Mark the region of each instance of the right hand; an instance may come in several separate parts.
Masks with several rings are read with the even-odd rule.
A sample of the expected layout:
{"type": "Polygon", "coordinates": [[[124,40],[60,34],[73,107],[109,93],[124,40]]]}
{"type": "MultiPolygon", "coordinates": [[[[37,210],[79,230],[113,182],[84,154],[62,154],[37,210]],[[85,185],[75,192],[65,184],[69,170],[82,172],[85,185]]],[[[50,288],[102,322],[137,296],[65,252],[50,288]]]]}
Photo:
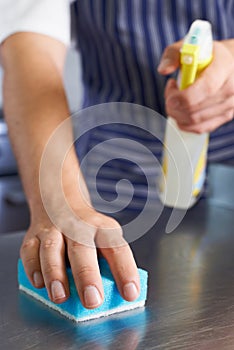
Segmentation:
{"type": "Polygon", "coordinates": [[[108,261],[120,293],[125,300],[132,301],[138,297],[140,289],[138,271],[133,255],[129,246],[122,236],[122,230],[119,224],[113,219],[97,212],[92,208],[86,207],[79,210],[78,214],[80,219],[79,225],[80,235],[82,235],[82,224],[87,230],[87,224],[95,228],[95,233],[92,237],[88,246],[79,242],[79,231],[75,241],[68,238],[52,224],[46,213],[35,216],[24,238],[21,248],[20,253],[27,276],[34,287],[39,288],[46,287],[50,299],[54,302],[59,304],[67,300],[69,296],[69,288],[68,279],[66,273],[65,256],[66,250],[69,259],[76,287],[82,303],[85,307],[91,309],[100,306],[104,299],[103,287],[98,265],[96,243],[98,240],[99,251],[108,261]],[[114,241],[119,243],[112,247],[105,229],[113,228],[115,233],[114,241]]]}
{"type": "MultiPolygon", "coordinates": [[[[226,40],[222,41],[214,41],[213,59],[209,66],[203,71],[192,85],[181,91],[178,87],[175,79],[169,79],[167,82],[164,95],[167,114],[176,120],[178,127],[183,131],[201,134],[207,132],[212,132],[222,125],[233,120],[234,114],[234,84],[233,80],[234,68],[233,58],[234,54],[234,40],[226,40]]],[[[165,75],[173,73],[179,66],[180,49],[182,44],[181,41],[173,44],[167,47],[163,54],[161,63],[158,68],[159,73],[165,75]]]]}

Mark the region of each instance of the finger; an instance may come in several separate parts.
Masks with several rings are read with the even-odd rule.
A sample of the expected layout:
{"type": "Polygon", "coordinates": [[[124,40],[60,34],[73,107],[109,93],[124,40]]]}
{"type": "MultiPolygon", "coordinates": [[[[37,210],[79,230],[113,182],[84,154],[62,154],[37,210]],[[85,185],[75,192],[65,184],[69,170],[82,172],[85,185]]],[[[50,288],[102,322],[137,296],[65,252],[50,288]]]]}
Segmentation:
{"type": "Polygon", "coordinates": [[[215,43],[214,48],[214,55],[213,59],[211,63],[199,76],[193,84],[183,91],[184,96],[184,101],[193,101],[193,105],[199,104],[220,92],[221,92],[223,87],[229,78],[230,73],[233,69],[233,58],[228,50],[220,43],[215,43]],[[225,56],[225,64],[223,64],[224,60],[225,56]]]}
{"type": "Polygon", "coordinates": [[[165,103],[167,114],[175,118],[179,122],[181,118],[184,120],[184,115],[187,115],[187,122],[190,123],[194,121],[192,115],[198,112],[202,112],[207,109],[207,111],[210,116],[214,115],[214,111],[216,111],[216,105],[219,108],[220,114],[227,109],[233,107],[233,95],[223,95],[224,91],[217,95],[211,97],[205,100],[198,104],[194,105],[193,101],[187,101],[183,94],[183,91],[179,92],[174,90],[172,94],[166,99],[165,103]],[[209,112],[212,111],[212,113],[209,112]]]}
{"type": "Polygon", "coordinates": [[[118,222],[114,219],[108,218],[102,225],[98,230],[96,235],[95,242],[101,252],[108,262],[113,274],[115,280],[117,284],[120,294],[128,301],[132,301],[136,299],[139,295],[140,288],[139,277],[137,267],[131,250],[129,246],[123,237],[122,229],[118,222]]]}
{"type": "Polygon", "coordinates": [[[140,284],[138,272],[136,264],[131,250],[128,244],[117,247],[111,248],[102,248],[101,250],[103,255],[108,262],[113,275],[118,287],[118,289],[123,298],[128,301],[132,301],[136,299],[139,295],[140,291],[140,284]]]}
{"type": "MultiPolygon", "coordinates": [[[[221,43],[215,41],[214,46],[214,53],[213,58],[211,63],[200,75],[193,85],[195,94],[199,91],[203,91],[206,96],[215,95],[222,87],[226,81],[229,77],[230,72],[230,68],[233,67],[233,58],[228,49],[221,43]],[[224,58],[225,56],[225,64],[223,64],[224,58]]],[[[197,104],[200,102],[199,98],[195,100],[197,104]]],[[[190,92],[191,88],[188,88],[188,95],[190,92]]]]}
{"type": "Polygon", "coordinates": [[[69,296],[69,288],[68,281],[66,273],[65,260],[65,244],[63,236],[60,232],[55,229],[48,232],[44,232],[40,234],[41,245],[40,246],[40,254],[41,268],[48,294],[51,300],[56,303],[61,303],[65,301],[69,296]]]}
{"type": "Polygon", "coordinates": [[[178,108],[180,109],[197,108],[202,105],[206,104],[206,106],[210,103],[212,98],[216,99],[218,95],[224,99],[225,98],[233,94],[234,90],[234,85],[231,73],[234,67],[233,58],[228,50],[225,48],[223,44],[215,42],[214,47],[214,57],[210,65],[205,69],[191,86],[182,91],[170,91],[170,94],[167,95],[167,107],[173,109],[178,108]],[[223,64],[224,60],[225,56],[225,65],[223,64]]]}
{"type": "Polygon", "coordinates": [[[179,41],[169,46],[165,49],[158,67],[158,72],[163,75],[167,75],[172,73],[179,67],[180,61],[180,49],[182,45],[182,41],[179,41]]]}
{"type": "Polygon", "coordinates": [[[181,124],[178,123],[178,127],[182,130],[188,132],[196,133],[200,134],[208,132],[208,133],[213,131],[222,125],[232,120],[233,118],[233,111],[229,111],[227,114],[220,116],[218,116],[212,119],[207,120],[199,124],[191,126],[189,126],[181,124]]]}
{"type": "Polygon", "coordinates": [[[164,94],[164,98],[167,99],[171,96],[176,95],[179,91],[176,80],[172,79],[169,79],[167,82],[166,86],[165,87],[164,94]]]}
{"type": "Polygon", "coordinates": [[[187,113],[192,113],[202,109],[207,108],[215,104],[222,103],[228,98],[233,95],[232,91],[228,91],[228,87],[226,83],[218,94],[206,96],[202,90],[197,93],[201,95],[200,103],[199,101],[198,103],[194,97],[197,92],[193,89],[194,85],[186,89],[181,91],[177,86],[177,85],[173,79],[170,79],[167,84],[165,90],[165,102],[167,111],[171,116],[171,112],[179,112],[179,113],[183,111],[187,113]],[[189,88],[189,93],[187,92],[189,88]]]}
{"type": "Polygon", "coordinates": [[[193,125],[198,124],[206,121],[211,120],[222,115],[223,116],[224,116],[224,122],[228,121],[228,115],[233,113],[234,109],[234,95],[228,98],[224,100],[223,100],[219,103],[214,104],[210,107],[202,109],[197,112],[191,114],[189,118],[188,118],[193,125]],[[225,118],[226,115],[227,118],[225,118]]]}
{"type": "Polygon", "coordinates": [[[39,255],[39,251],[40,243],[38,239],[39,238],[34,237],[28,238],[28,236],[26,235],[23,242],[20,250],[20,254],[24,267],[26,274],[30,281],[33,286],[37,288],[41,288],[44,287],[44,282],[41,270],[39,255]]]}
{"type": "Polygon", "coordinates": [[[104,299],[104,295],[101,277],[98,264],[96,248],[90,246],[86,246],[74,241],[67,239],[68,255],[71,266],[75,284],[81,301],[84,307],[91,309],[95,308],[101,305],[104,299]]]}
{"type": "Polygon", "coordinates": [[[230,96],[228,99],[223,100],[219,103],[215,103],[211,105],[211,107],[200,109],[196,112],[192,112],[188,110],[179,110],[175,109],[173,110],[167,109],[169,115],[175,119],[179,125],[183,125],[185,127],[193,128],[194,126],[198,126],[202,123],[206,121],[215,119],[217,117],[223,116],[223,121],[224,123],[230,120],[234,110],[234,96],[230,96]]]}
{"type": "MultiPolygon", "coordinates": [[[[177,112],[185,111],[186,113],[190,113],[212,106],[218,103],[222,103],[228,98],[233,95],[234,91],[230,90],[230,84],[225,84],[225,88],[216,95],[212,96],[203,100],[199,103],[195,104],[193,99],[188,100],[186,90],[179,90],[177,83],[174,79],[169,79],[166,85],[164,93],[166,108],[170,114],[172,110],[173,111],[179,111],[177,112]]],[[[234,90],[234,86],[233,89],[234,90]]]]}

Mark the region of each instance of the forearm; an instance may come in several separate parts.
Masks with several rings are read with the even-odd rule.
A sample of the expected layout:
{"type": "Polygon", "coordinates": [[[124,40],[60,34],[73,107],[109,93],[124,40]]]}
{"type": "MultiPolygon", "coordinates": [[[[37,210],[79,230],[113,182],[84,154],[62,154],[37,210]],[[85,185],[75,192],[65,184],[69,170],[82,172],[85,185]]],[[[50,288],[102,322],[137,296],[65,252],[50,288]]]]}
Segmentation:
{"type": "Polygon", "coordinates": [[[47,154],[47,162],[41,177],[44,186],[39,183],[45,148],[48,149],[48,142],[54,135],[54,130],[70,116],[62,82],[62,65],[61,52],[62,48],[51,40],[28,34],[22,34],[20,41],[14,35],[6,41],[1,49],[4,72],[4,110],[9,129],[10,136],[31,210],[31,224],[25,236],[20,252],[27,275],[32,284],[37,288],[46,287],[50,299],[56,303],[64,302],[69,296],[69,282],[67,277],[64,255],[66,250],[70,262],[77,290],[83,305],[89,308],[94,308],[100,305],[104,298],[101,278],[97,259],[96,244],[96,238],[102,254],[107,259],[121,294],[127,301],[134,301],[139,295],[140,289],[138,271],[131,250],[122,237],[122,229],[116,221],[97,212],[89,206],[87,190],[83,179],[78,184],[79,166],[75,152],[74,147],[69,148],[72,144],[73,140],[71,124],[67,123],[58,138],[53,139],[52,147],[47,154]],[[49,204],[49,210],[55,220],[51,219],[44,209],[44,203],[49,204]],[[66,202],[57,186],[62,183],[66,202]],[[42,188],[46,202],[42,202],[41,195],[42,188]],[[73,211],[66,208],[67,201],[73,211]],[[66,154],[67,149],[71,150],[66,154]]]}
{"type": "MultiPolygon", "coordinates": [[[[18,164],[27,198],[32,212],[43,210],[40,194],[39,181],[39,171],[41,158],[46,144],[54,130],[69,116],[69,110],[63,86],[62,75],[62,68],[65,55],[65,49],[61,43],[54,43],[53,39],[31,35],[22,34],[22,38],[15,36],[10,37],[3,45],[1,52],[3,68],[4,68],[4,86],[3,90],[4,98],[4,112],[9,129],[9,133],[18,164]],[[44,50],[46,40],[48,45],[54,45],[53,50],[44,50]]],[[[74,150],[72,149],[64,164],[63,179],[65,188],[68,194],[74,193],[73,184],[76,184],[79,167],[74,150]]],[[[72,132],[70,131],[66,141],[71,143],[72,132]]],[[[79,200],[79,193],[76,193],[77,200],[79,200]]],[[[50,175],[50,169],[48,169],[48,175],[50,175]]]]}

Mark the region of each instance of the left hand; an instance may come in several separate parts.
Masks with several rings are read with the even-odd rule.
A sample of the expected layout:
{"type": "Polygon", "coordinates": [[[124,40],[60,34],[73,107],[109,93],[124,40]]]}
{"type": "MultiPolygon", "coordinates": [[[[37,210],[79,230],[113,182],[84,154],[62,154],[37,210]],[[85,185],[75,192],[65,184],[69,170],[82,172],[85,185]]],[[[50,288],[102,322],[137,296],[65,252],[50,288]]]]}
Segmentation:
{"type": "MultiPolygon", "coordinates": [[[[194,83],[183,91],[179,91],[175,79],[169,79],[166,85],[165,92],[166,110],[168,115],[175,119],[180,129],[184,131],[198,133],[211,132],[223,124],[232,120],[234,116],[234,52],[231,51],[230,46],[225,44],[231,41],[215,41],[214,46],[213,59],[211,63],[200,75],[194,83]]],[[[167,75],[173,73],[179,66],[179,51],[183,42],[178,42],[167,47],[164,52],[162,58],[161,63],[158,68],[158,72],[163,75],[167,75]]]]}

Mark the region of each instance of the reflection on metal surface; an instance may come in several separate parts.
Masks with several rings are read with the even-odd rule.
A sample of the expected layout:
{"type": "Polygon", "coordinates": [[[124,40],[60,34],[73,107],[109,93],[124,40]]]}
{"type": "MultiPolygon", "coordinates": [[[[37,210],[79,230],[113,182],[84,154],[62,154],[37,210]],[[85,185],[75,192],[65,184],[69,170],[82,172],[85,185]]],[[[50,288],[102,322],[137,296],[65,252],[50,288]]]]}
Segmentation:
{"type": "Polygon", "coordinates": [[[173,234],[165,235],[165,229],[170,212],[165,210],[159,222],[143,237],[131,245],[139,266],[149,271],[149,287],[148,298],[145,311],[141,313],[134,311],[79,325],[69,321],[23,294],[18,292],[16,280],[16,268],[19,247],[23,234],[1,235],[0,240],[0,330],[1,348],[5,350],[20,350],[31,349],[42,350],[47,349],[116,350],[144,350],[149,349],[172,350],[234,350],[234,261],[233,257],[234,237],[234,211],[229,208],[213,205],[208,200],[203,200],[191,210],[187,214],[182,223],[173,234]]]}
{"type": "Polygon", "coordinates": [[[135,350],[140,342],[144,337],[146,329],[147,316],[147,312],[144,308],[139,310],[129,311],[111,316],[110,317],[98,319],[87,322],[76,324],[63,317],[40,303],[32,299],[23,293],[21,291],[18,296],[18,307],[19,313],[25,325],[30,332],[35,332],[39,329],[47,332],[49,328],[49,335],[57,334],[58,338],[63,332],[63,339],[66,339],[66,344],[76,344],[76,346],[80,346],[87,347],[87,349],[104,349],[121,344],[121,348],[135,350]]]}
{"type": "Polygon", "coordinates": [[[234,170],[233,172],[234,167],[230,165],[229,166],[221,164],[215,164],[210,166],[210,170],[209,179],[210,177],[209,186],[210,195],[209,198],[209,202],[214,205],[225,208],[234,209],[234,188],[233,184],[234,174],[234,170]]]}

